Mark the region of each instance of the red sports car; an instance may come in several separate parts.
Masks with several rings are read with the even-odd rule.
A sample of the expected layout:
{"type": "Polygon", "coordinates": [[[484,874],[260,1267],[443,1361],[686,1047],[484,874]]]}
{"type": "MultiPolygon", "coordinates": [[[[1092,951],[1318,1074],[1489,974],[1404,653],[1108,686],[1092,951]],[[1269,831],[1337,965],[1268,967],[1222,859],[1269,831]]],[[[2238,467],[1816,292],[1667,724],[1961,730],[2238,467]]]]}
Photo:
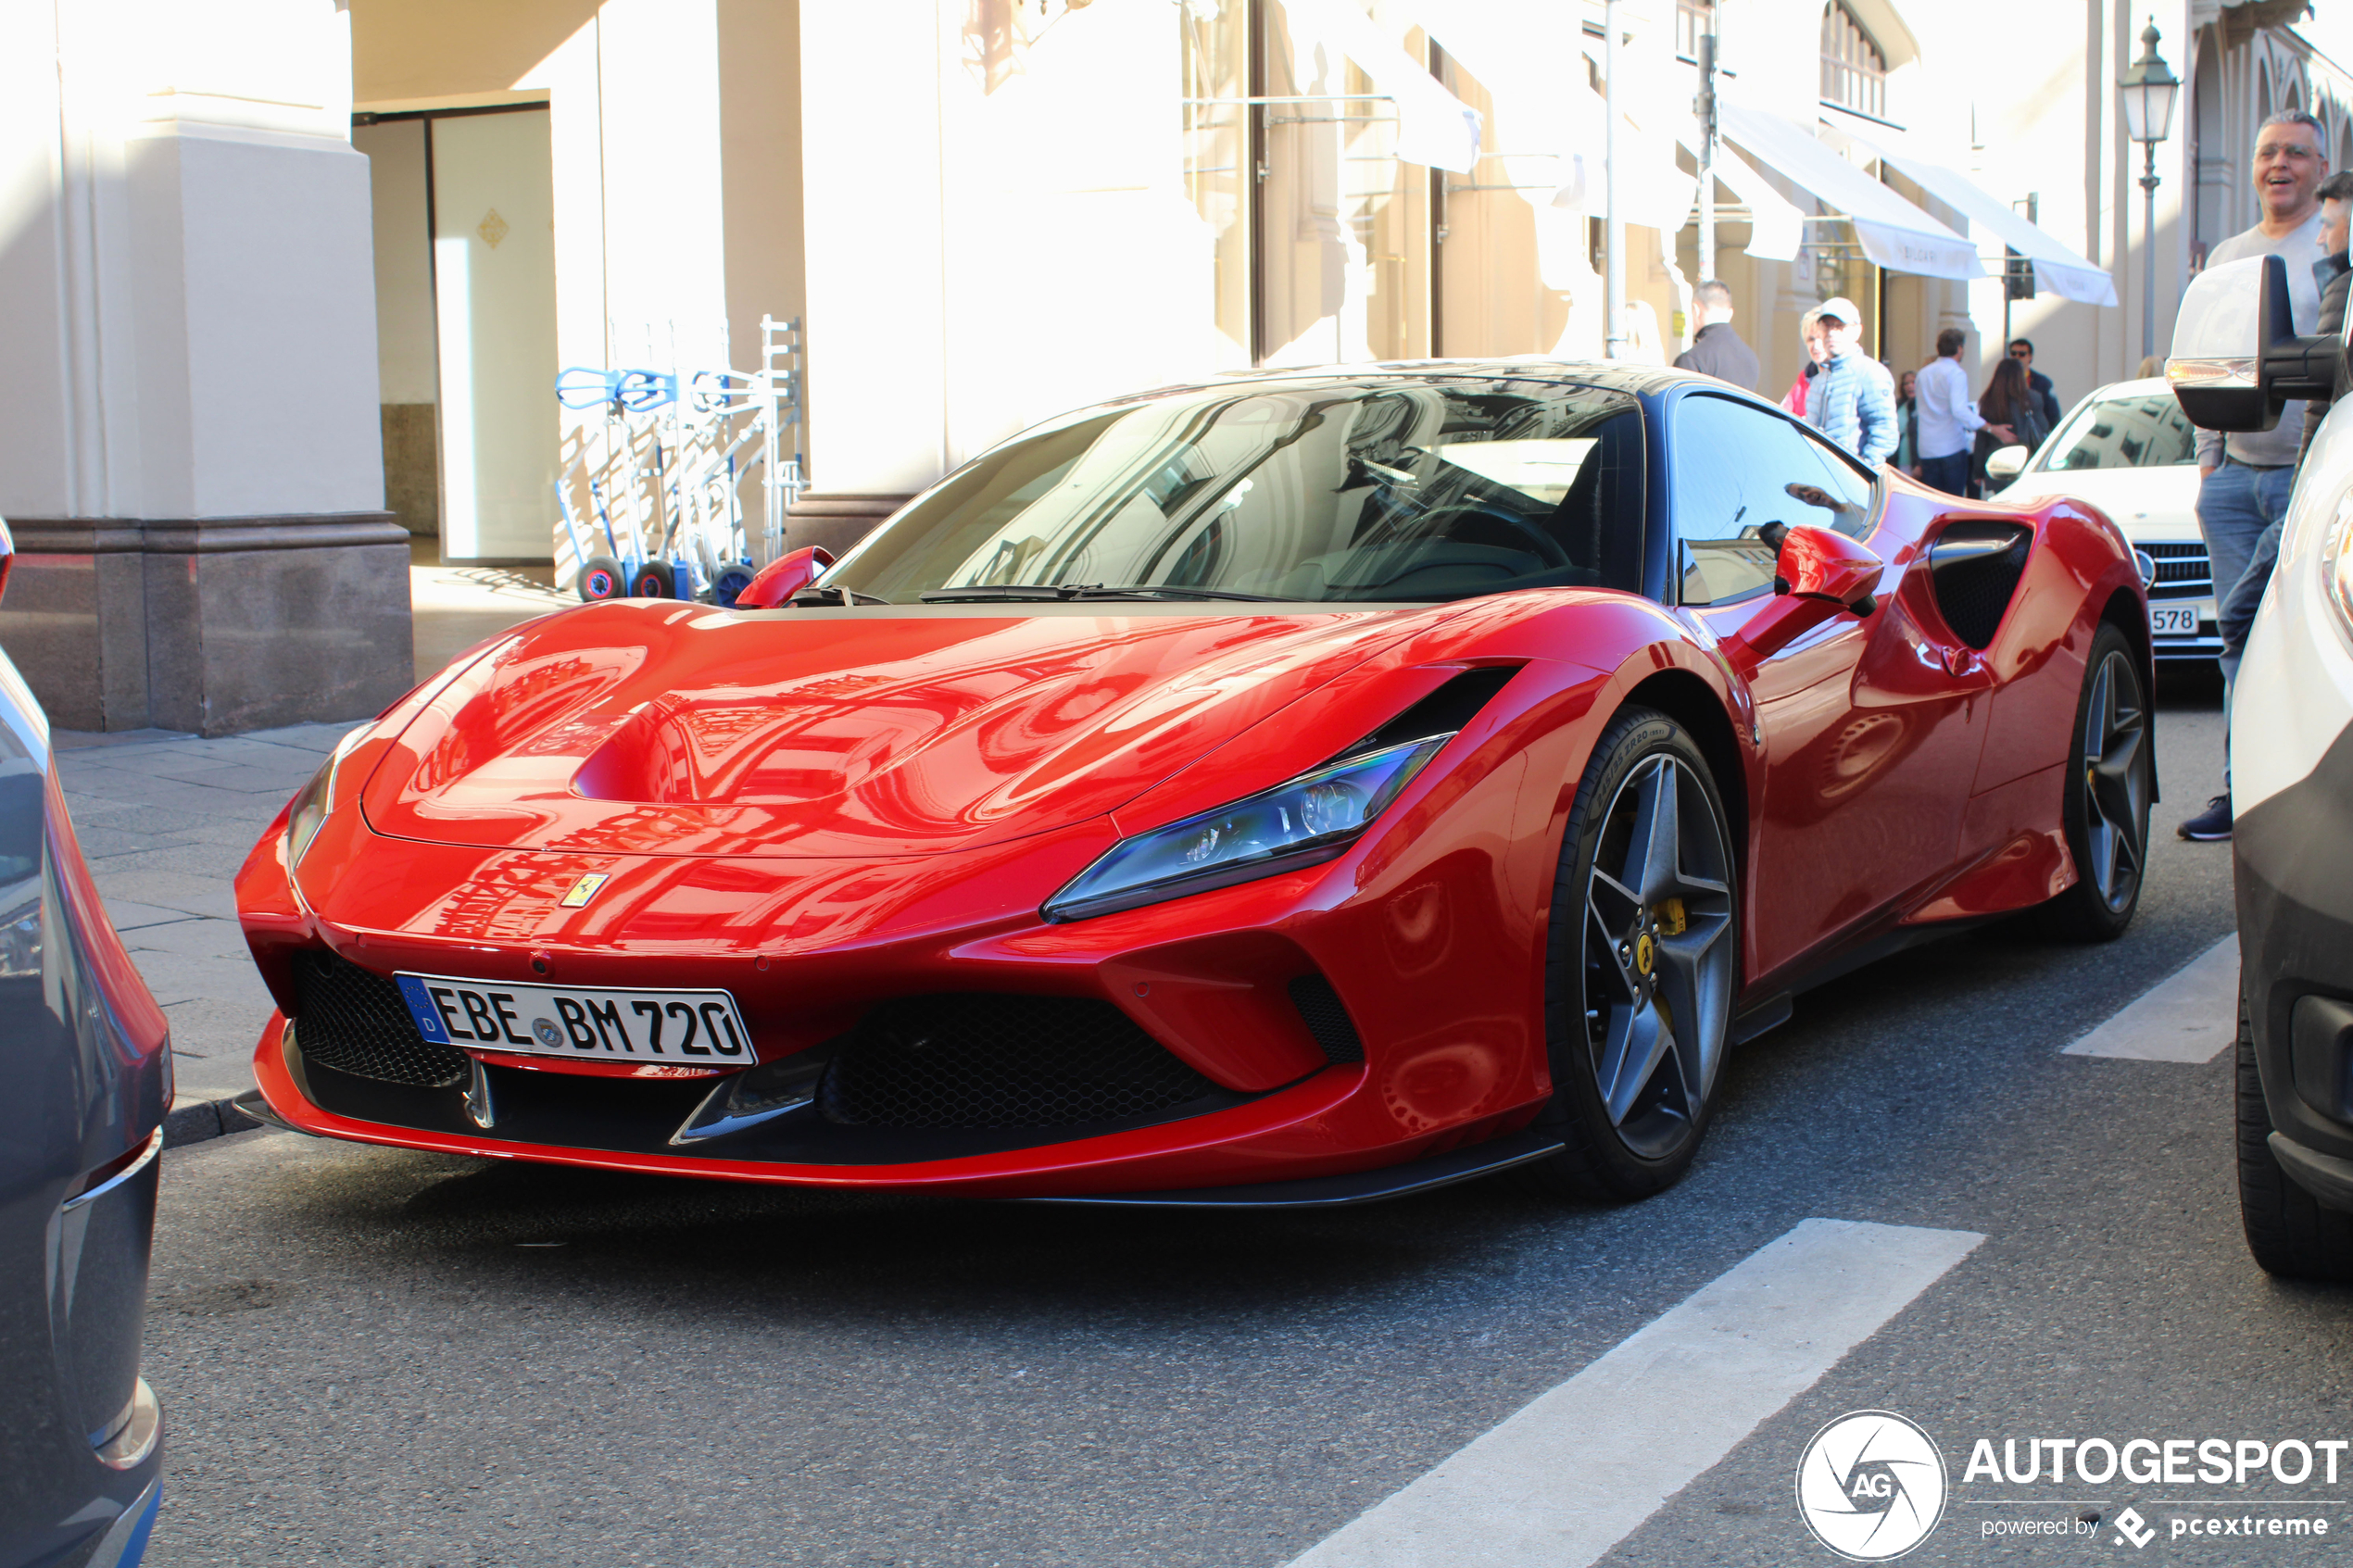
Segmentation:
{"type": "Polygon", "coordinates": [[[2108,519],[2062,498],[2025,508],[1962,502],[1863,467],[1768,404],[1699,377],[1621,367],[1508,361],[1302,371],[1159,391],[1054,419],[966,463],[835,563],[796,551],[732,607],[624,600],[550,615],[481,646],[349,739],[256,847],[237,884],[251,949],[280,1006],[255,1059],[267,1114],[311,1134],[445,1151],[800,1185],[1151,1203],[1303,1205],[1380,1198],[1516,1164],[1561,1188],[1626,1199],[1671,1184],[1694,1157],[1731,1047],[1786,1018],[1793,993],[1895,947],[2022,910],[2059,937],[2112,938],[2134,913],[2154,786],[2147,604],[2133,552],[2108,519]]]}

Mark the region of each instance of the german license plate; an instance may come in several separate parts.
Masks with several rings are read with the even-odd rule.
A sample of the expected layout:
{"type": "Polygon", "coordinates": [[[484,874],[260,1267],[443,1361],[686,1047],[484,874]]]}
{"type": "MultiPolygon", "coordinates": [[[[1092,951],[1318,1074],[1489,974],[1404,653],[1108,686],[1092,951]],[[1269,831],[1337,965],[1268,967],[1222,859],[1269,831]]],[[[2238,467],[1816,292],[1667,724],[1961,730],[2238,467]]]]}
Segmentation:
{"type": "Polygon", "coordinates": [[[748,1031],[729,993],[723,990],[598,990],[484,982],[474,979],[399,972],[394,976],[422,1038],[433,1043],[525,1054],[669,1061],[710,1065],[747,1063],[752,1060],[748,1031]]]}
{"type": "Polygon", "coordinates": [[[2149,611],[2151,634],[2158,636],[2196,636],[2199,630],[2199,606],[2193,605],[2152,605],[2149,611]]]}

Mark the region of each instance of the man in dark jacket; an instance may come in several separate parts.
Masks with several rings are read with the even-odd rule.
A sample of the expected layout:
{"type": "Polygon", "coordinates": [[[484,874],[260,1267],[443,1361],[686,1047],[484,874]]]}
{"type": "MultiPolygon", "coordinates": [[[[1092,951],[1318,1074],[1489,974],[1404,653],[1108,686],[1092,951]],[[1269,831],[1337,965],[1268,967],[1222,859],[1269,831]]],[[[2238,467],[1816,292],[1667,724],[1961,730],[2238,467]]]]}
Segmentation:
{"type": "Polygon", "coordinates": [[[2056,397],[2054,384],[2048,377],[2032,370],[2033,346],[2030,340],[2020,338],[2010,342],[2007,350],[2010,357],[2020,360],[2027,371],[2030,390],[2039,404],[2047,429],[2056,431],[2060,420],[2061,409],[2056,397]]]}
{"type": "MultiPolygon", "coordinates": [[[[2343,170],[2330,176],[2319,188],[2322,212],[2321,237],[2323,257],[2314,270],[2322,286],[2316,334],[2334,337],[2343,332],[2349,293],[2353,295],[2353,255],[2348,255],[2348,233],[2353,231],[2353,170],[2343,170]]],[[[2324,395],[2307,402],[2297,464],[2301,462],[2332,404],[2332,395],[2324,395]]]]}
{"type": "Polygon", "coordinates": [[[1692,314],[1696,328],[1692,347],[1675,360],[1676,368],[1702,372],[1754,393],[1761,371],[1757,356],[1741,338],[1730,324],[1734,312],[1731,294],[1726,283],[1707,279],[1693,289],[1692,314]]]}

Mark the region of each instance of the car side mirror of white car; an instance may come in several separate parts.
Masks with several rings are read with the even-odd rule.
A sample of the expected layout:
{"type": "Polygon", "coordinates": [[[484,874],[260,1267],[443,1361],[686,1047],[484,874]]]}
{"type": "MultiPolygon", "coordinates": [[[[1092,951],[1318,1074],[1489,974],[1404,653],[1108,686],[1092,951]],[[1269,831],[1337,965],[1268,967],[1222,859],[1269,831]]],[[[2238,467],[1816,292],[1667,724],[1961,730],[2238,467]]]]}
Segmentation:
{"type": "Polygon", "coordinates": [[[2018,477],[2031,456],[2030,448],[2022,445],[2011,445],[1997,449],[1987,457],[1985,465],[1988,477],[2007,483],[2018,477]]]}
{"type": "Polygon", "coordinates": [[[2186,417],[2197,427],[2223,432],[2254,432],[2273,429],[2286,400],[2332,395],[2346,376],[2347,337],[2297,337],[2293,330],[2284,258],[2263,256],[2211,266],[2194,279],[2183,297],[2165,374],[2186,417]]]}

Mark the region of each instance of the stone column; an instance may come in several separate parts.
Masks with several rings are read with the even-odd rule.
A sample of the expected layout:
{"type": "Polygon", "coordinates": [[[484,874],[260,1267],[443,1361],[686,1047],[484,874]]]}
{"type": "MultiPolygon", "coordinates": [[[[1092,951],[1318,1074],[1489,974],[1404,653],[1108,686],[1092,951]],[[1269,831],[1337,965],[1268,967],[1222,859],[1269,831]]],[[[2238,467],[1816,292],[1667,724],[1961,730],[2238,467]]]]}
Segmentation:
{"type": "Polygon", "coordinates": [[[0,12],[0,182],[14,226],[0,233],[0,502],[19,552],[0,612],[0,641],[60,727],[91,729],[177,728],[212,734],[296,721],[365,718],[412,683],[405,533],[383,506],[367,161],[349,147],[348,19],[333,0],[87,0],[0,12]]]}

